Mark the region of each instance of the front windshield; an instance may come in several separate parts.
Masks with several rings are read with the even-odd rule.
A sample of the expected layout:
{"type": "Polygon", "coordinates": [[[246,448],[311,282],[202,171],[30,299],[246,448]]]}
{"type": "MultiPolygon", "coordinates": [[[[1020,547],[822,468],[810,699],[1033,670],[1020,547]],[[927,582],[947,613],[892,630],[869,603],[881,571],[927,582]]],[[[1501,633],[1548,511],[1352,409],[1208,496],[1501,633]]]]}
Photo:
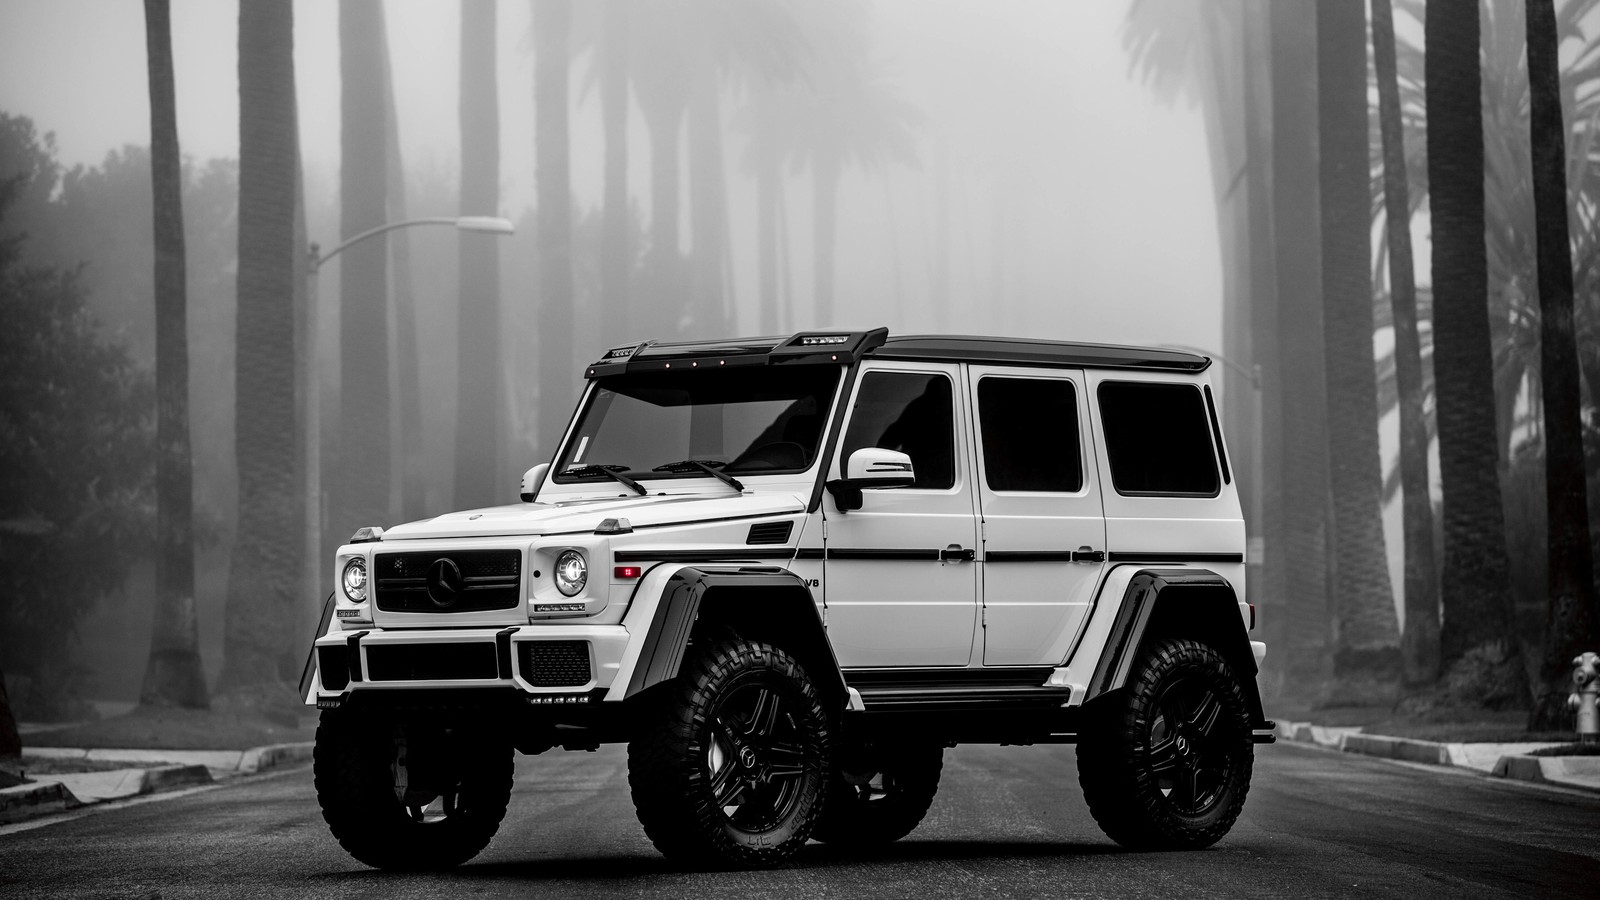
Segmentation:
{"type": "Polygon", "coordinates": [[[779,474],[803,472],[814,462],[842,368],[835,365],[791,365],[629,373],[600,378],[559,461],[555,480],[561,484],[608,477],[596,467],[629,473],[635,478],[709,477],[694,466],[673,465],[692,460],[711,465],[726,473],[779,474]]]}

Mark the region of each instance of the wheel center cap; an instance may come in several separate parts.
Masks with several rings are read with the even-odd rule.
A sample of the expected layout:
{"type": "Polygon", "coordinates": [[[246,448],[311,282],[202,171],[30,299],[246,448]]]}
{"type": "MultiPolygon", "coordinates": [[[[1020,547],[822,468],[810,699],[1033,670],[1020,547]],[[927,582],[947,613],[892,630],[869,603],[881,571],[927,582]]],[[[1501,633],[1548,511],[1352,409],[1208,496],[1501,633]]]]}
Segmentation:
{"type": "Polygon", "coordinates": [[[738,753],[738,758],[741,765],[746,768],[754,768],[756,764],[756,755],[753,749],[749,746],[743,746],[738,753]]]}
{"type": "Polygon", "coordinates": [[[1176,749],[1180,755],[1189,755],[1190,747],[1185,737],[1180,735],[1176,739],[1176,749]]]}

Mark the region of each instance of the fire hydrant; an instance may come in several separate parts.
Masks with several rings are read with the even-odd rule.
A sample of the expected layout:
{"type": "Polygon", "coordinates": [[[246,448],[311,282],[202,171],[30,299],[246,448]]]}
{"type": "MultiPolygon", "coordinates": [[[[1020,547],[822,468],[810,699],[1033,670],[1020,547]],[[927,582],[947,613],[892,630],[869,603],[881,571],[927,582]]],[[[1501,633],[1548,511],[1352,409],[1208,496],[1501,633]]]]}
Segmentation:
{"type": "Polygon", "coordinates": [[[1577,729],[1580,742],[1585,743],[1600,742],[1600,656],[1593,652],[1586,652],[1573,659],[1572,679],[1576,691],[1568,696],[1568,705],[1577,711],[1577,729]]]}

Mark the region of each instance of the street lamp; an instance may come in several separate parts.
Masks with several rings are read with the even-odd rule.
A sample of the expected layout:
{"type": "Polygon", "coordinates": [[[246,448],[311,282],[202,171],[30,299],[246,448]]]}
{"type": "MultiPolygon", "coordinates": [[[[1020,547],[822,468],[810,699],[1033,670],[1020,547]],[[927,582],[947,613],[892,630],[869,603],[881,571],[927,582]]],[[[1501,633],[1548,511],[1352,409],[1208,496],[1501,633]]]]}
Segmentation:
{"type": "Polygon", "coordinates": [[[356,234],[324,253],[317,242],[310,243],[307,254],[307,269],[304,350],[305,358],[299,370],[304,380],[302,399],[305,418],[305,432],[302,462],[306,478],[305,529],[303,583],[307,596],[314,599],[318,595],[323,551],[322,544],[327,512],[320,476],[321,412],[317,343],[318,275],[323,264],[351,246],[398,229],[430,225],[451,226],[462,232],[504,236],[514,234],[515,228],[511,221],[500,217],[478,216],[425,217],[384,224],[356,234]]]}

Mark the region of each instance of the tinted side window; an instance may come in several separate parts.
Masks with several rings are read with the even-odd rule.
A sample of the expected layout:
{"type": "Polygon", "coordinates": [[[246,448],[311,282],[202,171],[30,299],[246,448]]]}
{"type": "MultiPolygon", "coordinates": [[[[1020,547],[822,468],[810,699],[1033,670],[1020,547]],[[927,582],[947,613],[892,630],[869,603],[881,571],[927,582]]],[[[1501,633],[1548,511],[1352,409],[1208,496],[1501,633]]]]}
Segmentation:
{"type": "Polygon", "coordinates": [[[844,461],[857,449],[873,447],[904,452],[911,457],[916,476],[915,488],[946,489],[955,484],[954,423],[951,381],[941,374],[923,374],[872,372],[863,376],[839,458],[844,461]]]}
{"type": "Polygon", "coordinates": [[[1071,381],[991,377],[978,381],[978,400],[985,479],[991,491],[1077,492],[1083,483],[1075,387],[1071,381]]]}
{"type": "Polygon", "coordinates": [[[1194,385],[1122,382],[1104,382],[1097,388],[1113,484],[1120,494],[1216,495],[1220,488],[1217,464],[1202,394],[1194,385]]]}

